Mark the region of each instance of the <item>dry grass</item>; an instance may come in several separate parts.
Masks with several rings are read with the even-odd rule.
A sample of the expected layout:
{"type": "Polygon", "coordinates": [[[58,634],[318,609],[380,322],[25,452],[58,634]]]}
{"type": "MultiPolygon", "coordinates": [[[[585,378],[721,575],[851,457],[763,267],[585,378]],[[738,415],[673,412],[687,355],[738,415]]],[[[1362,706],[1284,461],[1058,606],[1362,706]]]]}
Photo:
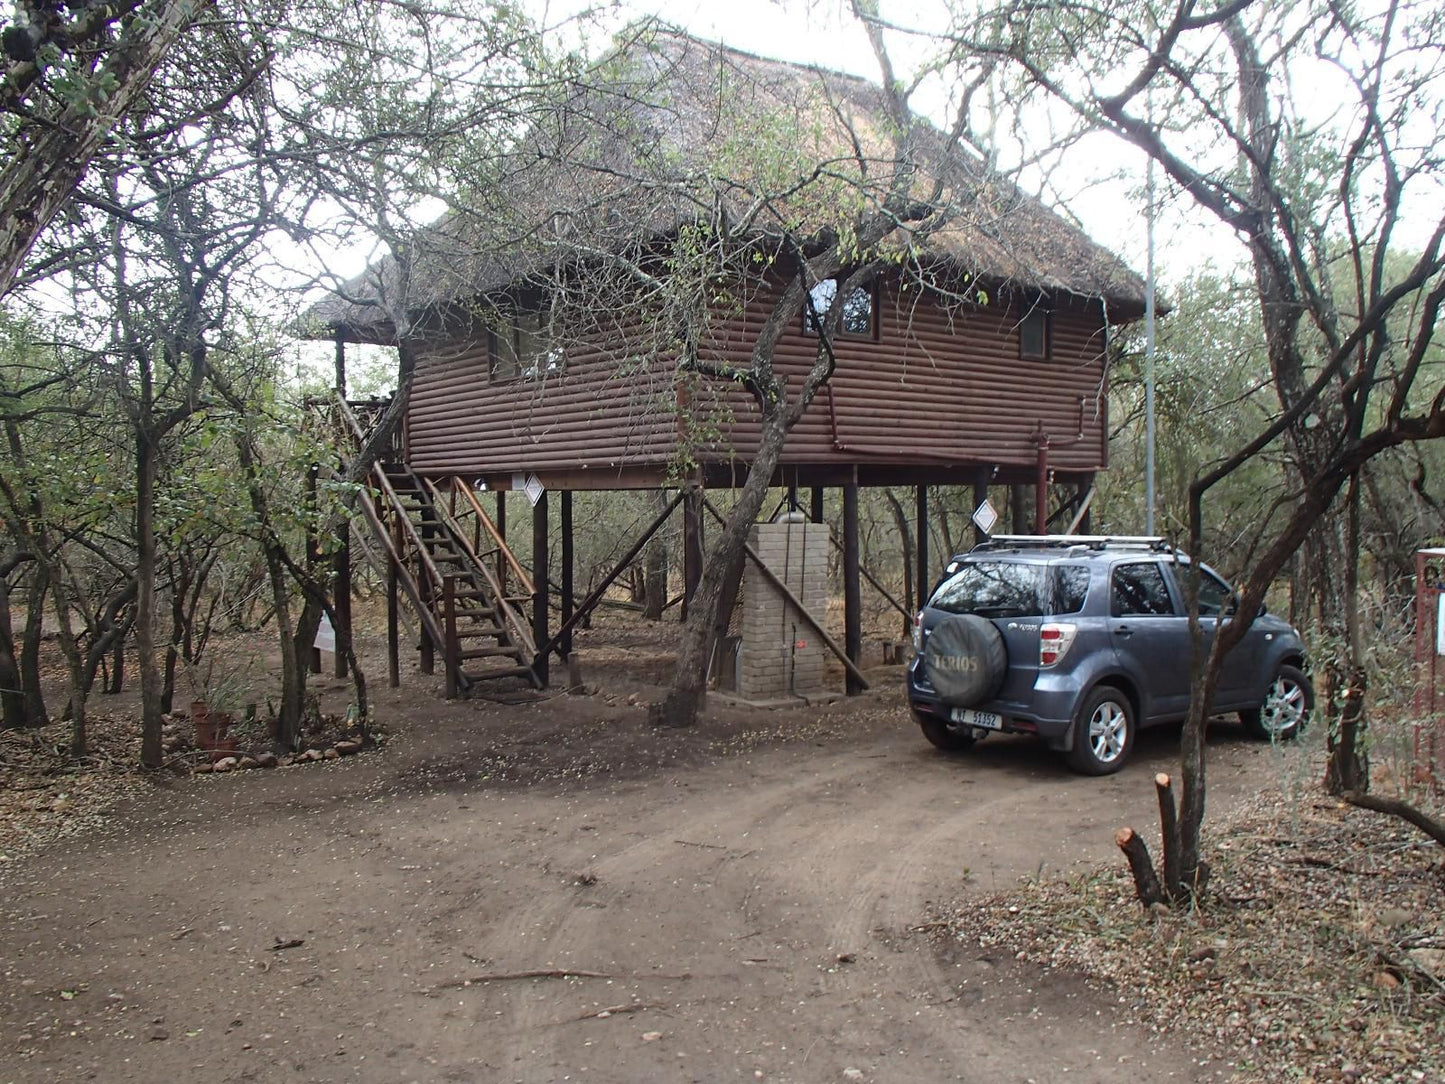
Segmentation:
{"type": "Polygon", "coordinates": [[[1209,825],[1213,888],[1203,908],[1184,913],[1145,914],[1139,907],[1123,862],[1068,881],[1030,881],[1011,894],[967,902],[944,915],[944,937],[990,949],[1003,947],[1019,958],[1078,973],[1110,992],[1123,1015],[1160,1031],[1178,1030],[1232,1062],[1241,1081],[1442,1082],[1445,1073],[1445,851],[1407,824],[1286,785],[1209,825]]]}

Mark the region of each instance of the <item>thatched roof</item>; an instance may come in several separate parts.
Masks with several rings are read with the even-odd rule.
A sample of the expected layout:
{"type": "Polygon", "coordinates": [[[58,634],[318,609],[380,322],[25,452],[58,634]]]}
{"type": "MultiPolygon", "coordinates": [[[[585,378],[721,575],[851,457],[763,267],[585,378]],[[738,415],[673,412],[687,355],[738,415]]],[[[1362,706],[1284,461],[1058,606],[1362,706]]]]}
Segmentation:
{"type": "MultiPolygon", "coordinates": [[[[764,199],[766,210],[752,221],[761,237],[787,229],[805,236],[849,200],[876,201],[895,167],[888,112],[881,87],[857,76],[754,56],[672,30],[649,27],[571,83],[570,91],[535,115],[491,182],[417,236],[405,277],[388,257],[309,312],[315,322],[357,338],[376,338],[388,324],[385,311],[417,311],[502,290],[563,259],[614,253],[722,210],[737,220],[764,199]]],[[[901,231],[886,243],[910,248],[919,260],[955,269],[986,283],[1105,299],[1112,316],[1135,317],[1143,310],[1143,282],[1113,254],[959,147],[949,148],[942,132],[921,123],[915,194],[930,193],[941,176],[950,216],[945,227],[918,239],[901,231]]]]}

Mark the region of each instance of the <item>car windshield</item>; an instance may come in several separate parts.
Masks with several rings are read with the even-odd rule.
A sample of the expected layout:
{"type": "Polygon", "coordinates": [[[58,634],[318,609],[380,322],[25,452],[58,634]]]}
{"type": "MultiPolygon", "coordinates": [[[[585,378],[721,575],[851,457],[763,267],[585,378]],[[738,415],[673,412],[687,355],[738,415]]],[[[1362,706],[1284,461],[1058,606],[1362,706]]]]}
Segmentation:
{"type": "Polygon", "coordinates": [[[1043,614],[1044,610],[1042,597],[1045,565],[998,561],[994,562],[972,562],[965,564],[939,586],[930,603],[932,607],[949,613],[974,614],[985,617],[1019,617],[1043,614]]]}

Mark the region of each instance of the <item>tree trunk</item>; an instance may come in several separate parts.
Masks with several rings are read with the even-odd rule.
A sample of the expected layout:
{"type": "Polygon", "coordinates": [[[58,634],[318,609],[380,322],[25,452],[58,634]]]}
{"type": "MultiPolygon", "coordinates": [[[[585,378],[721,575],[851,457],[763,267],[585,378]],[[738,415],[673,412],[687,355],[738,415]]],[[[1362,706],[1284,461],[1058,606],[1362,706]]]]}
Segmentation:
{"type": "Polygon", "coordinates": [[[249,431],[236,434],[235,442],[241,467],[245,473],[250,502],[260,528],[260,542],[272,591],[273,607],[280,647],[281,667],[281,689],[275,733],[276,744],[289,752],[297,747],[305,708],[305,671],[315,630],[314,625],[303,651],[299,638],[294,635],[290,611],[290,585],[284,551],[272,525],[268,499],[261,481],[251,435],[249,431]]]}
{"type": "Polygon", "coordinates": [[[1324,785],[1329,794],[1340,795],[1349,792],[1366,792],[1369,788],[1368,758],[1362,739],[1367,725],[1366,705],[1367,675],[1363,662],[1364,650],[1358,610],[1358,569],[1360,550],[1360,488],[1358,472],[1351,476],[1346,496],[1345,551],[1342,555],[1343,577],[1333,577],[1341,580],[1343,597],[1338,601],[1344,624],[1342,666],[1331,662],[1331,699],[1339,705],[1338,718],[1330,717],[1327,734],[1328,758],[1324,785]]]}
{"type": "Polygon", "coordinates": [[[41,563],[37,560],[31,568],[26,602],[27,610],[19,660],[22,692],[25,704],[25,727],[40,727],[48,724],[49,718],[44,699],[41,681],[41,649],[43,638],[44,609],[49,588],[49,583],[41,563]]]}
{"type": "Polygon", "coordinates": [[[781,410],[775,404],[762,418],[760,444],[741,491],[723,529],[718,532],[703,564],[702,576],[682,630],[673,682],[662,702],[649,707],[649,721],[655,726],[684,727],[694,725],[705,698],[715,616],[728,570],[741,557],[745,540],[765,501],[787,432],[781,410]]]}
{"type": "MultiPolygon", "coordinates": [[[[155,652],[156,570],[157,541],[154,527],[156,467],[156,449],[153,442],[152,428],[144,418],[136,427],[136,489],[135,528],[137,593],[135,635],[138,660],[141,707],[141,765],[153,769],[163,767],[161,677],[155,652]]],[[[149,412],[148,385],[144,391],[142,411],[149,412]]]]}
{"type": "Polygon", "coordinates": [[[31,246],[69,197],[116,121],[126,113],[168,50],[205,6],[195,0],[149,0],[130,16],[97,72],[89,82],[106,93],[94,93],[83,85],[77,93],[60,96],[69,102],[60,114],[30,125],[25,152],[0,169],[0,298],[8,293],[31,246]]]}
{"type": "Polygon", "coordinates": [[[0,574],[0,729],[17,729],[27,726],[26,702],[22,686],[20,667],[16,656],[10,607],[9,577],[0,574]]]}

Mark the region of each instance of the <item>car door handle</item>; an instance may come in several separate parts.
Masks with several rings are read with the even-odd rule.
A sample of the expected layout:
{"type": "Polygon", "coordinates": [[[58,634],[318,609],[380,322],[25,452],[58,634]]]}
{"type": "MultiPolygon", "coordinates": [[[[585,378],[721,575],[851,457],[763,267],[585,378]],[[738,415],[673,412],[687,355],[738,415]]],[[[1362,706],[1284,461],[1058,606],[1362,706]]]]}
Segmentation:
{"type": "Polygon", "coordinates": [[[1133,631],[1129,626],[1123,625],[1114,626],[1114,633],[1122,637],[1128,637],[1132,635],[1133,631]]]}

